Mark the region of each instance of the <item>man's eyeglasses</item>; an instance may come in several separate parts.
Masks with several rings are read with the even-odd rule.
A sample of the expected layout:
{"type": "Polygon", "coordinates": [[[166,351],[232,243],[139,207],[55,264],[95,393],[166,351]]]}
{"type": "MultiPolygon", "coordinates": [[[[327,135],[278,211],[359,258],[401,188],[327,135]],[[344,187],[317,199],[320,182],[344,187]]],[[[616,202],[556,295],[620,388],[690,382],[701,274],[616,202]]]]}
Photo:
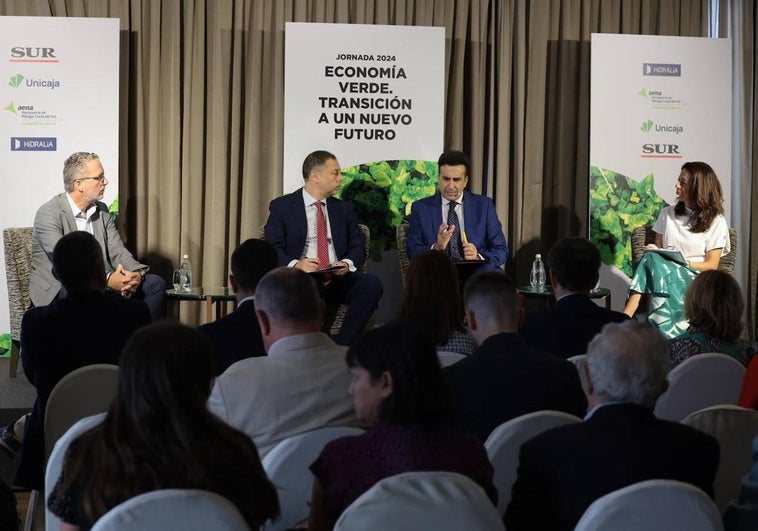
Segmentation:
{"type": "Polygon", "coordinates": [[[100,183],[103,183],[105,179],[105,176],[103,175],[99,175],[101,176],[94,177],[90,177],[78,178],[77,180],[81,181],[82,180],[96,180],[100,183]]]}

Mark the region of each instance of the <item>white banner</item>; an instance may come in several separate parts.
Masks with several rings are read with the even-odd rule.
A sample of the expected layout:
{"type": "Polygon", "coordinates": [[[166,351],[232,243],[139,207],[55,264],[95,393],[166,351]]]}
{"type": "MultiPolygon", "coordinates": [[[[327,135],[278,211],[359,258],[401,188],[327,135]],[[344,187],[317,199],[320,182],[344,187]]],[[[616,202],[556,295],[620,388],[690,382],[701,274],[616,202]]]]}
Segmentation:
{"type": "MultiPolygon", "coordinates": [[[[0,123],[0,161],[4,191],[0,213],[0,228],[31,226],[37,209],[54,195],[64,191],[62,171],[64,160],[75,151],[92,151],[100,156],[109,182],[104,200],[110,206],[118,194],[119,70],[119,19],[47,17],[0,17],[0,123]]],[[[0,248],[0,352],[8,347],[8,336],[4,334],[9,328],[4,252],[0,248]]]]}
{"type": "Polygon", "coordinates": [[[436,160],[442,150],[444,134],[444,28],[434,27],[299,23],[286,23],[285,43],[284,192],[290,192],[302,186],[302,161],[308,153],[320,149],[334,152],[343,167],[385,160],[436,160]]]}
{"type": "Polygon", "coordinates": [[[604,263],[612,268],[602,273],[601,283],[616,288],[613,299],[617,307],[622,307],[631,270],[631,232],[635,227],[654,222],[661,207],[675,202],[674,188],[682,165],[688,161],[705,161],[715,169],[724,190],[727,221],[730,214],[731,160],[731,42],[727,39],[601,34],[592,34],[591,41],[590,195],[590,238],[600,249],[604,263]]]}

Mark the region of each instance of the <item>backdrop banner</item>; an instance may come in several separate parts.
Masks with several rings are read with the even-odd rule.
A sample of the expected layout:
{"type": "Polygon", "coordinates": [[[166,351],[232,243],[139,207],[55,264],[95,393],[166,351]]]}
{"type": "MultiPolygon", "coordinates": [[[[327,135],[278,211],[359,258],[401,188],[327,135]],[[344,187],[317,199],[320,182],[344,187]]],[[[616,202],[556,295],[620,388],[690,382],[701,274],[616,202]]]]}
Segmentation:
{"type": "MultiPolygon", "coordinates": [[[[64,191],[62,172],[63,163],[67,156],[76,151],[92,151],[100,156],[109,182],[104,201],[117,210],[118,179],[119,85],[119,19],[48,17],[0,17],[0,81],[0,164],[4,186],[0,211],[0,228],[31,226],[37,209],[54,195],[64,191]]],[[[6,352],[10,347],[8,303],[4,251],[0,246],[0,352],[6,352]]]]}
{"type": "Polygon", "coordinates": [[[720,180],[725,196],[726,218],[730,221],[731,157],[731,41],[727,39],[602,34],[592,34],[591,39],[590,195],[590,238],[600,250],[604,264],[600,284],[612,288],[614,310],[623,308],[632,271],[631,252],[631,232],[638,226],[654,223],[661,208],[675,202],[675,186],[682,164],[688,161],[705,161],[713,167],[720,180]]]}

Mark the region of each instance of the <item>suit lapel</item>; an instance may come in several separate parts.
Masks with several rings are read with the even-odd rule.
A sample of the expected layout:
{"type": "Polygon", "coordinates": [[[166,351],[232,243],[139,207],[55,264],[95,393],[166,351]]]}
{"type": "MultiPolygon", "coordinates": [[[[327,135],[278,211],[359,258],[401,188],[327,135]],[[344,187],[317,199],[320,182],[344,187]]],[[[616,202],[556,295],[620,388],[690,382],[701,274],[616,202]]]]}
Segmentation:
{"type": "Polygon", "coordinates": [[[290,206],[289,210],[293,220],[297,233],[293,235],[294,239],[301,241],[304,247],[307,236],[307,221],[303,196],[303,188],[301,188],[291,194],[290,195],[290,206]]]}
{"type": "Polygon", "coordinates": [[[470,193],[464,190],[463,199],[464,223],[467,232],[467,236],[472,237],[471,232],[474,227],[478,226],[479,209],[474,205],[474,201],[470,193]]]}
{"type": "Polygon", "coordinates": [[[60,210],[60,215],[65,234],[78,230],[70,205],[67,198],[67,194],[63,193],[58,196],[58,203],[60,210]]]}

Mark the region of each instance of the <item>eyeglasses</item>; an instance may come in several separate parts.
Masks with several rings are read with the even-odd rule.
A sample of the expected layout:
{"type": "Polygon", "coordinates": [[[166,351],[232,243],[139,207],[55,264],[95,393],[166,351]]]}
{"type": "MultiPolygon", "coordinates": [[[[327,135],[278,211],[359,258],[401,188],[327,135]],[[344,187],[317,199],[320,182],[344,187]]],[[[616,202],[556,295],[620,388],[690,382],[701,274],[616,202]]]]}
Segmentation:
{"type": "Polygon", "coordinates": [[[101,176],[93,177],[87,177],[75,179],[80,181],[83,180],[96,180],[100,183],[103,183],[105,179],[105,176],[103,175],[99,175],[101,176]]]}

